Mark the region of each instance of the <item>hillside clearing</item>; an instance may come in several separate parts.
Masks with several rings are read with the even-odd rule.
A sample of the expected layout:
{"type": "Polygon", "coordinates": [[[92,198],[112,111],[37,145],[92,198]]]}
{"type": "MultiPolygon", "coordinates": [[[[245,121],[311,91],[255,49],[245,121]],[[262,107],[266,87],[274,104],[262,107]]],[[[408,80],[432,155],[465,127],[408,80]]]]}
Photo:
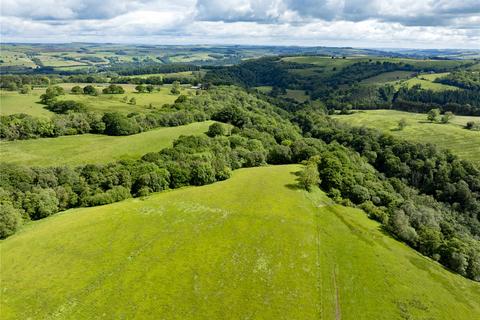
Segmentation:
{"type": "Polygon", "coordinates": [[[114,136],[87,134],[71,136],[64,136],[53,138],[46,138],[0,142],[0,157],[3,162],[34,166],[45,166],[76,165],[92,163],[106,163],[118,160],[136,159],[149,152],[155,152],[170,146],[173,141],[181,135],[192,135],[205,133],[213,122],[207,121],[181,126],[160,128],[129,136],[114,136]]]}
{"type": "Polygon", "coordinates": [[[6,91],[4,90],[0,90],[0,115],[8,115],[20,113],[23,113],[38,117],[49,117],[55,114],[45,108],[45,106],[39,103],[40,99],[40,95],[44,93],[45,89],[41,90],[35,90],[28,94],[20,94],[17,92],[6,91]]]}
{"type": "MultiPolygon", "coordinates": [[[[150,107],[156,108],[160,108],[165,104],[172,104],[179,96],[171,93],[171,85],[156,86],[161,90],[151,93],[139,93],[134,90],[136,85],[128,84],[124,84],[120,85],[125,89],[125,94],[101,94],[102,90],[108,84],[94,84],[100,94],[98,96],[82,95],[84,94],[76,95],[70,93],[71,88],[78,85],[82,88],[89,84],[73,83],[63,83],[57,84],[65,89],[66,94],[58,97],[58,100],[72,100],[84,103],[89,111],[102,112],[120,112],[128,114],[134,112],[150,112],[150,107]],[[132,105],[123,101],[124,97],[136,99],[136,104],[132,105]]],[[[20,113],[25,113],[34,116],[50,116],[54,114],[46,109],[45,106],[39,103],[41,94],[45,93],[46,88],[37,87],[27,94],[21,94],[15,91],[11,92],[0,89],[0,115],[6,115],[20,113]]],[[[182,86],[180,92],[187,95],[193,92],[188,86],[182,86]]]]}
{"type": "Polygon", "coordinates": [[[427,115],[393,110],[369,110],[365,111],[357,111],[350,115],[342,115],[334,116],[337,120],[351,124],[351,125],[372,127],[405,139],[417,142],[435,144],[442,148],[449,149],[462,158],[474,161],[480,164],[480,132],[464,129],[465,124],[469,121],[480,121],[480,117],[459,116],[455,116],[449,124],[440,124],[427,121],[427,115]],[[405,130],[398,131],[398,122],[402,119],[408,120],[405,130]]]}
{"type": "Polygon", "coordinates": [[[452,273],[381,232],[377,223],[370,220],[359,210],[333,205],[319,189],[308,193],[295,188],[294,173],[300,166],[291,165],[237,170],[231,179],[208,186],[187,188],[99,207],[76,209],[27,225],[22,231],[1,243],[2,292],[1,305],[3,319],[35,318],[88,319],[100,316],[111,319],[125,318],[158,319],[339,319],[459,319],[474,319],[480,316],[480,285],[452,273]]]}

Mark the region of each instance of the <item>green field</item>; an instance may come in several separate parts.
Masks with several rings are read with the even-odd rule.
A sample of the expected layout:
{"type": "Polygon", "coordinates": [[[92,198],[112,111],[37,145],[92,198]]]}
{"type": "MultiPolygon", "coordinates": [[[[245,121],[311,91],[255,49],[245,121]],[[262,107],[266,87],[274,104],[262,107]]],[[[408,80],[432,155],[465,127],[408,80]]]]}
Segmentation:
{"type": "Polygon", "coordinates": [[[135,75],[130,76],[128,77],[135,78],[146,78],[156,76],[174,78],[194,78],[194,72],[190,71],[182,71],[184,72],[166,73],[147,74],[135,75]]]}
{"type": "MultiPolygon", "coordinates": [[[[58,86],[65,88],[66,94],[58,97],[59,100],[73,100],[83,102],[89,111],[106,112],[111,112],[116,111],[124,113],[139,112],[149,112],[150,104],[155,108],[160,108],[165,104],[172,104],[179,96],[170,93],[171,85],[162,85],[159,92],[147,93],[139,93],[135,92],[135,85],[125,84],[121,86],[126,90],[125,94],[100,94],[96,96],[70,94],[71,88],[76,85],[83,87],[88,84],[66,83],[62,83],[58,86]],[[127,104],[121,100],[126,96],[130,99],[134,97],[137,100],[136,105],[127,104]]],[[[12,92],[0,90],[0,115],[6,115],[20,113],[25,113],[34,116],[51,116],[53,113],[45,109],[45,106],[39,103],[41,94],[45,93],[46,88],[36,88],[27,94],[21,94],[17,92],[12,92]]],[[[194,91],[187,86],[181,88],[181,94],[187,95],[194,91]]],[[[96,85],[96,88],[100,91],[108,85],[96,85]]]]}
{"type": "Polygon", "coordinates": [[[7,115],[19,113],[23,113],[38,117],[49,117],[55,114],[44,108],[45,106],[39,103],[40,99],[40,95],[44,93],[45,89],[37,89],[32,91],[28,94],[21,94],[15,91],[10,91],[0,90],[0,115],[7,115]]]}
{"type": "Polygon", "coordinates": [[[32,67],[36,67],[35,63],[22,52],[19,52],[7,50],[1,50],[1,56],[0,58],[3,62],[0,63],[0,65],[5,66],[15,66],[32,67]]]}
{"type": "Polygon", "coordinates": [[[340,121],[345,122],[357,126],[365,126],[379,129],[405,139],[418,142],[435,144],[440,147],[452,150],[453,152],[463,158],[480,163],[480,132],[467,130],[462,127],[469,121],[480,121],[480,117],[456,116],[452,120],[450,124],[440,124],[427,121],[427,114],[412,113],[392,110],[369,110],[367,111],[358,111],[350,115],[339,115],[334,117],[340,121]],[[406,119],[408,124],[405,129],[401,131],[397,130],[399,119],[406,119]]]}
{"type": "Polygon", "coordinates": [[[437,91],[452,90],[459,90],[459,88],[454,86],[433,82],[437,78],[448,73],[438,73],[436,74],[422,74],[404,81],[401,81],[397,87],[400,85],[404,85],[410,88],[415,85],[420,85],[422,89],[429,90],[437,91]]]}
{"type": "Polygon", "coordinates": [[[385,83],[389,82],[402,80],[406,79],[411,78],[413,72],[409,71],[393,71],[391,72],[385,72],[373,77],[371,77],[361,81],[361,83],[366,84],[372,84],[385,83]]]}
{"type": "MultiPolygon", "coordinates": [[[[344,68],[355,63],[362,62],[380,62],[403,63],[412,65],[416,67],[428,68],[439,67],[450,69],[466,65],[474,60],[437,60],[375,57],[376,56],[349,56],[344,59],[338,57],[333,59],[329,56],[293,56],[281,58],[284,61],[305,64],[312,64],[311,68],[295,69],[288,70],[293,74],[306,77],[328,77],[340,72],[344,68]]],[[[392,72],[386,72],[376,76],[363,80],[362,83],[369,84],[390,82],[403,83],[409,87],[419,83],[424,89],[441,90],[446,90],[450,89],[455,90],[459,88],[432,82],[435,78],[430,74],[422,74],[415,78],[411,78],[412,72],[408,71],[396,71],[392,72]]],[[[439,73],[437,75],[444,75],[439,73]]]]}
{"type": "MultiPolygon", "coordinates": [[[[136,85],[124,84],[122,86],[125,90],[125,94],[99,94],[98,96],[80,95],[67,94],[59,97],[60,100],[73,100],[81,102],[85,104],[90,111],[107,112],[116,111],[124,113],[139,112],[148,112],[150,103],[155,108],[161,108],[162,105],[173,103],[179,96],[170,93],[171,85],[162,85],[159,92],[147,93],[137,93],[134,89],[136,85]],[[136,105],[132,105],[124,102],[121,100],[126,96],[130,99],[134,97],[136,100],[136,105]]],[[[188,95],[191,91],[188,86],[184,86],[180,90],[182,94],[188,95]]],[[[69,91],[74,84],[61,84],[69,91]]],[[[96,87],[100,91],[108,85],[100,85],[96,87]]],[[[85,84],[79,86],[85,86],[85,84]]]]}
{"type": "Polygon", "coordinates": [[[171,145],[172,141],[182,135],[193,135],[205,133],[213,122],[207,121],[175,127],[160,128],[129,136],[114,136],[87,134],[71,136],[64,136],[53,138],[46,138],[0,142],[0,157],[3,162],[35,166],[47,166],[74,165],[94,163],[106,163],[116,160],[137,159],[149,152],[155,152],[171,145]]]}
{"type": "Polygon", "coordinates": [[[318,189],[308,193],[295,187],[295,173],[300,166],[290,165],[237,170],[230,180],[202,187],[191,187],[100,207],[76,209],[28,224],[17,234],[1,242],[2,258],[1,306],[3,319],[257,319],[441,319],[472,320],[480,317],[480,285],[454,274],[383,233],[376,222],[369,220],[362,211],[335,205],[318,189]]]}

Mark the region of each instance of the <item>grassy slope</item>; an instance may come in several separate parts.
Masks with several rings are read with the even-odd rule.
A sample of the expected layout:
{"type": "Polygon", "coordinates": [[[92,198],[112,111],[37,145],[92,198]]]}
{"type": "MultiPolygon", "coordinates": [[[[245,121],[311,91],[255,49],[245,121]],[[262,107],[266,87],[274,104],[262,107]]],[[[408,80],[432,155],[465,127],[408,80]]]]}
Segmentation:
{"type": "MultiPolygon", "coordinates": [[[[137,93],[134,88],[137,85],[123,84],[121,85],[125,90],[125,94],[101,94],[97,96],[77,95],[68,94],[58,97],[62,100],[72,100],[79,101],[85,104],[89,110],[100,112],[106,112],[117,111],[125,113],[148,111],[149,104],[152,104],[154,108],[159,108],[163,105],[172,103],[179,97],[170,93],[171,85],[163,85],[159,92],[147,93],[137,93]],[[131,105],[122,101],[122,100],[126,96],[130,99],[134,97],[137,100],[135,105],[131,105]]],[[[61,84],[65,87],[67,92],[69,92],[72,86],[78,84],[61,84]]],[[[192,91],[190,89],[182,88],[180,93],[185,94],[192,91]]],[[[98,86],[97,88],[100,93],[105,86],[98,86]]],[[[84,87],[85,83],[79,86],[84,87]]]]}
{"type": "MultiPolygon", "coordinates": [[[[76,85],[83,87],[88,84],[65,83],[57,84],[64,88],[67,93],[57,98],[60,100],[72,100],[79,101],[85,104],[89,111],[104,112],[109,112],[118,111],[123,113],[140,112],[149,112],[149,104],[156,108],[161,108],[162,105],[173,103],[179,96],[170,93],[171,85],[163,85],[159,92],[149,93],[139,93],[135,92],[135,85],[131,85],[127,84],[121,85],[125,90],[126,94],[101,94],[97,96],[79,95],[74,95],[69,93],[72,87],[76,85]],[[129,99],[134,97],[137,100],[136,105],[131,105],[121,101],[126,95],[129,99]]],[[[28,94],[20,94],[17,92],[11,92],[0,90],[0,114],[5,115],[17,113],[24,113],[36,116],[51,116],[53,113],[45,109],[45,105],[39,104],[41,94],[45,93],[46,88],[36,88],[28,94]]],[[[194,90],[187,88],[190,86],[185,86],[181,89],[181,93],[187,95],[194,90]]],[[[106,85],[98,85],[97,88],[100,92],[106,85]]]]}
{"type": "Polygon", "coordinates": [[[40,117],[48,117],[53,115],[53,113],[44,108],[44,105],[38,103],[41,94],[44,93],[45,89],[41,90],[35,90],[28,94],[20,94],[17,92],[12,92],[0,90],[0,115],[8,115],[18,113],[25,113],[33,116],[40,117]]]}
{"type": "Polygon", "coordinates": [[[479,117],[456,116],[450,124],[437,124],[426,121],[426,114],[421,114],[405,112],[393,110],[369,110],[367,111],[360,111],[350,115],[334,116],[340,121],[344,121],[357,126],[367,126],[379,129],[405,139],[425,143],[432,143],[444,148],[450,149],[456,154],[465,159],[468,159],[480,163],[480,132],[476,131],[470,131],[463,128],[467,121],[480,121],[479,117]],[[397,131],[399,119],[405,118],[408,123],[407,127],[402,131],[397,131]]]}
{"type": "Polygon", "coordinates": [[[161,128],[134,135],[117,137],[113,136],[88,134],[72,136],[65,136],[53,138],[44,138],[32,140],[24,140],[0,142],[0,155],[1,161],[34,166],[73,165],[92,163],[105,163],[115,160],[136,159],[149,152],[158,151],[171,145],[172,141],[182,135],[200,134],[207,131],[211,121],[206,121],[177,127],[161,128]]]}
{"type": "Polygon", "coordinates": [[[428,90],[438,91],[451,90],[459,90],[459,88],[457,87],[440,83],[432,82],[438,77],[438,73],[437,76],[429,74],[430,75],[420,75],[416,77],[414,77],[403,82],[401,82],[402,85],[406,85],[409,88],[415,85],[419,84],[423,89],[428,90]]]}
{"type": "Polygon", "coordinates": [[[367,84],[380,84],[395,81],[406,79],[410,78],[412,76],[412,72],[410,71],[394,71],[390,72],[385,72],[375,76],[366,79],[361,81],[360,83],[367,84]]]}
{"type": "Polygon", "coordinates": [[[480,317],[480,285],[444,270],[442,267],[382,233],[378,224],[368,219],[361,211],[332,204],[319,189],[309,193],[294,188],[294,174],[300,167],[292,165],[237,170],[231,179],[208,186],[187,188],[100,207],[72,210],[28,225],[18,234],[2,242],[2,289],[1,306],[4,319],[24,318],[49,319],[89,319],[102,317],[108,319],[341,319],[474,319],[480,317]]]}

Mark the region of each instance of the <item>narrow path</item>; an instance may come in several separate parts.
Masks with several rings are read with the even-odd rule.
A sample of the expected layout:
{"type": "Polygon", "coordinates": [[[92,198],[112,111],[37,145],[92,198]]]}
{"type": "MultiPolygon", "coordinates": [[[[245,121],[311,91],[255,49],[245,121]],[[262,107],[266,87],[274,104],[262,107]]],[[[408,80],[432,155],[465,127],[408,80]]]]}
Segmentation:
{"type": "Polygon", "coordinates": [[[337,320],[341,320],[341,313],[340,300],[339,291],[337,286],[336,275],[336,266],[334,266],[333,273],[333,277],[335,293],[336,297],[335,304],[335,319],[337,320]]]}
{"type": "Polygon", "coordinates": [[[324,319],[323,312],[323,296],[322,277],[320,265],[320,257],[321,253],[320,240],[320,233],[319,214],[319,210],[316,210],[315,214],[314,215],[315,222],[316,236],[316,265],[317,275],[317,287],[319,294],[319,319],[324,319]]]}

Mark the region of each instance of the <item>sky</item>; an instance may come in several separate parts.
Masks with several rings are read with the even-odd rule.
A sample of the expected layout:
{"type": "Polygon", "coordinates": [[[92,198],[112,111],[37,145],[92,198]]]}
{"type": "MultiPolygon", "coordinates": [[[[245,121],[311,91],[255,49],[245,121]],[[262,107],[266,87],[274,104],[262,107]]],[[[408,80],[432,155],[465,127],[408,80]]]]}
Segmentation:
{"type": "Polygon", "coordinates": [[[234,44],[267,45],[331,46],[346,46],[370,48],[469,48],[480,49],[480,0],[283,0],[63,0],[1,0],[0,31],[1,42],[42,42],[46,43],[69,42],[99,42],[157,44],[234,44]]]}

